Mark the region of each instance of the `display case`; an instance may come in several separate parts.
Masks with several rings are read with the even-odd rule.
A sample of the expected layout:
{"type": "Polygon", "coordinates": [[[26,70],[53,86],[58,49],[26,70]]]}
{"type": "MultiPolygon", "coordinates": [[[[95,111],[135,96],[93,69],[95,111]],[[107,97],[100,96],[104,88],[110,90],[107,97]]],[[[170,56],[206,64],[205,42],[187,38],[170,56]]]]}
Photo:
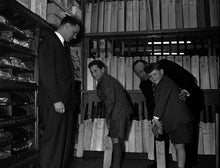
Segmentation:
{"type": "Polygon", "coordinates": [[[15,1],[11,1],[1,0],[0,3],[0,145],[0,167],[27,167],[32,165],[38,164],[38,158],[39,154],[38,147],[39,144],[38,139],[38,113],[36,97],[37,97],[38,73],[38,66],[37,51],[40,38],[40,30],[47,29],[53,30],[51,26],[43,19],[41,17],[19,3],[15,1]]]}

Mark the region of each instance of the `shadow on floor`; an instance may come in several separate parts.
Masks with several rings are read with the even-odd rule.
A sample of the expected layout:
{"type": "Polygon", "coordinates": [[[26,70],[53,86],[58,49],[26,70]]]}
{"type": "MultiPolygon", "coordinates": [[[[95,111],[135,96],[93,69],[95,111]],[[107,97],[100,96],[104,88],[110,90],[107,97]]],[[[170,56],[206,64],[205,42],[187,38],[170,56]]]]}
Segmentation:
{"type": "MultiPolygon", "coordinates": [[[[96,157],[88,158],[79,158],[73,157],[73,159],[71,165],[67,168],[102,168],[103,162],[102,158],[94,158],[96,157]]],[[[152,161],[150,161],[142,159],[125,159],[122,168],[147,168],[148,165],[152,165],[152,161]]],[[[215,156],[199,156],[198,163],[197,165],[192,168],[216,168],[215,163],[215,156]]],[[[176,162],[170,161],[169,162],[169,167],[167,168],[176,168],[176,162]]]]}

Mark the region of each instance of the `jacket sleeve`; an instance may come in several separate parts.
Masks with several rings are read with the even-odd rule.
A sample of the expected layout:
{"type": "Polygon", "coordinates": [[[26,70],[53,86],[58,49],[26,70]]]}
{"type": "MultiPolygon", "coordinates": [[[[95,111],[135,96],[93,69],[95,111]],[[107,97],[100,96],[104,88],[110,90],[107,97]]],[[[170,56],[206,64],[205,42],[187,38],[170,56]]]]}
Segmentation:
{"type": "Polygon", "coordinates": [[[56,74],[56,54],[55,49],[56,51],[56,45],[52,43],[54,42],[52,40],[47,38],[45,41],[43,41],[39,48],[39,72],[41,80],[41,82],[48,92],[50,98],[53,103],[55,103],[59,101],[61,101],[60,89],[58,85],[58,82],[56,74]]]}
{"type": "Polygon", "coordinates": [[[111,118],[112,112],[114,108],[115,104],[116,97],[115,99],[115,97],[116,95],[114,87],[114,83],[112,82],[106,82],[102,84],[102,88],[104,92],[105,96],[104,105],[105,103],[106,117],[107,119],[111,118]]]}
{"type": "Polygon", "coordinates": [[[152,82],[149,80],[145,80],[147,81],[142,81],[139,86],[139,87],[142,92],[144,96],[146,101],[146,105],[148,113],[148,119],[152,119],[153,115],[154,107],[155,106],[154,103],[153,91],[152,82]]]}
{"type": "Polygon", "coordinates": [[[185,69],[174,62],[167,60],[162,60],[158,62],[164,70],[165,74],[170,78],[176,83],[178,87],[186,90],[190,93],[192,93],[194,88],[195,86],[196,88],[196,83],[195,78],[189,71],[185,70],[185,69]]]}
{"type": "Polygon", "coordinates": [[[171,84],[165,83],[163,80],[163,83],[159,83],[160,85],[157,89],[155,93],[155,103],[154,116],[159,118],[163,117],[163,115],[166,109],[168,102],[170,96],[173,88],[171,84]],[[163,86],[161,86],[161,84],[166,84],[163,86]]]}

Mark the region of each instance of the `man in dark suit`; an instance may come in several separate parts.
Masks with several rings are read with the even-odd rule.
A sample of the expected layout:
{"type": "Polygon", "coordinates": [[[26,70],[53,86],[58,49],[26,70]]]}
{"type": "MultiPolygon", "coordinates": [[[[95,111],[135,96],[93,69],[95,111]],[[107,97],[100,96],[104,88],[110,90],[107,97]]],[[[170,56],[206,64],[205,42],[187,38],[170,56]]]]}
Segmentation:
{"type": "Polygon", "coordinates": [[[73,121],[74,99],[74,77],[73,72],[74,68],[69,55],[65,47],[64,43],[68,42],[72,39],[76,39],[76,36],[80,30],[80,24],[75,18],[68,16],[63,18],[59,27],[56,32],[49,32],[40,44],[39,47],[39,87],[38,100],[39,112],[40,130],[42,134],[40,138],[40,168],[66,168],[68,163],[72,148],[72,136],[73,132],[72,129],[73,121]]]}
{"type": "Polygon", "coordinates": [[[98,81],[97,88],[97,94],[99,98],[100,98],[104,105],[106,116],[107,125],[109,129],[109,135],[107,136],[110,136],[113,144],[113,148],[112,161],[111,168],[119,168],[121,167],[121,163],[122,151],[124,145],[124,141],[127,135],[126,135],[129,123],[129,116],[132,112],[132,106],[130,100],[126,91],[120,83],[120,82],[111,76],[107,74],[105,65],[102,61],[98,60],[93,60],[95,61],[90,62],[88,66],[89,69],[93,78],[98,81]]]}
{"type": "MultiPolygon", "coordinates": [[[[174,62],[165,59],[159,60],[158,63],[164,71],[165,76],[166,75],[174,81],[180,89],[179,95],[179,99],[184,102],[189,106],[194,118],[193,127],[193,144],[191,145],[187,145],[187,150],[189,150],[191,155],[188,159],[191,159],[186,163],[195,164],[196,162],[197,156],[198,136],[200,116],[200,112],[204,106],[204,98],[202,90],[198,87],[197,83],[194,76],[189,72],[174,62]]],[[[146,99],[146,104],[148,112],[148,118],[149,120],[153,119],[154,102],[153,99],[153,87],[152,83],[149,79],[148,81],[148,76],[144,70],[144,69],[148,64],[146,61],[142,60],[138,60],[133,63],[133,70],[140,79],[141,81],[139,86],[146,99]]]]}

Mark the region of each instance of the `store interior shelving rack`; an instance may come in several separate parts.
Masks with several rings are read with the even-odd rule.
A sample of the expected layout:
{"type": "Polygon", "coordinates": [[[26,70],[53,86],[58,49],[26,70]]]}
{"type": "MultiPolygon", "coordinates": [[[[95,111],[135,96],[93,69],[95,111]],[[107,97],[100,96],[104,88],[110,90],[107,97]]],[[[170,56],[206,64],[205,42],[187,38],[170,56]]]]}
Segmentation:
{"type": "MultiPolygon", "coordinates": [[[[30,46],[27,47],[6,38],[0,37],[0,58],[5,57],[5,53],[13,55],[21,60],[25,62],[31,62],[32,69],[21,68],[9,65],[2,65],[1,63],[0,70],[7,70],[12,74],[26,73],[32,75],[31,81],[23,81],[0,78],[0,93],[23,93],[32,95],[32,101],[18,106],[25,106],[29,110],[27,106],[31,106],[30,110],[33,110],[33,114],[28,115],[20,117],[15,117],[12,115],[11,121],[0,121],[0,130],[18,128],[22,127],[28,128],[30,127],[33,132],[33,139],[31,148],[15,154],[14,153],[9,157],[5,159],[0,159],[0,167],[15,168],[22,167],[29,167],[27,166],[38,164],[38,159],[39,153],[38,148],[39,144],[38,139],[38,135],[39,131],[37,102],[36,98],[37,96],[38,74],[37,50],[40,39],[43,34],[43,30],[54,30],[54,28],[38,15],[34,13],[16,1],[6,0],[0,0],[0,14],[3,18],[3,21],[0,22],[0,34],[7,32],[11,32],[13,36],[19,39],[24,40],[30,41],[30,46]],[[6,20],[4,23],[4,18],[6,20]]],[[[9,109],[10,114],[15,105],[12,103],[1,105],[2,109],[9,109]]]]}

